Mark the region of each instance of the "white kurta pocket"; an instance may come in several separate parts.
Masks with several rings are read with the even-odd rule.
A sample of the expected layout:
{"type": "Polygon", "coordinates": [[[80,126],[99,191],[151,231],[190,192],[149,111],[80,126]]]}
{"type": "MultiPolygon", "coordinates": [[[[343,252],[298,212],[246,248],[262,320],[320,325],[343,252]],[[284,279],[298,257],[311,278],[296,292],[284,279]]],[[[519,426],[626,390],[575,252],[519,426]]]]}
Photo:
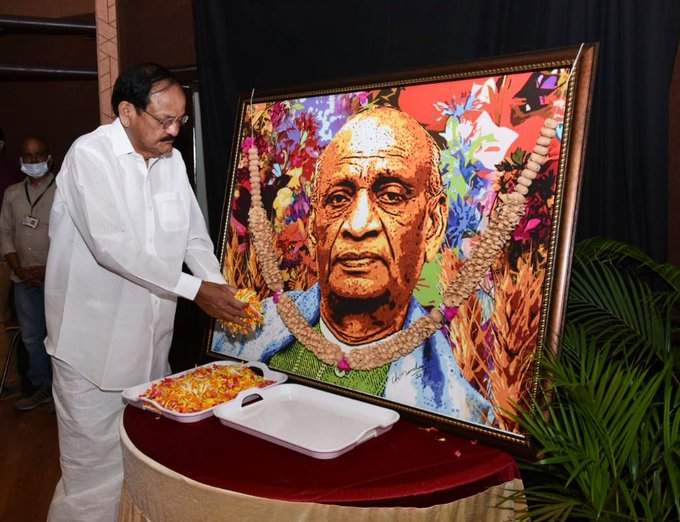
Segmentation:
{"type": "Polygon", "coordinates": [[[175,192],[163,193],[154,195],[154,199],[158,220],[163,230],[170,232],[187,229],[189,225],[189,220],[187,210],[182,199],[181,195],[175,192]]]}

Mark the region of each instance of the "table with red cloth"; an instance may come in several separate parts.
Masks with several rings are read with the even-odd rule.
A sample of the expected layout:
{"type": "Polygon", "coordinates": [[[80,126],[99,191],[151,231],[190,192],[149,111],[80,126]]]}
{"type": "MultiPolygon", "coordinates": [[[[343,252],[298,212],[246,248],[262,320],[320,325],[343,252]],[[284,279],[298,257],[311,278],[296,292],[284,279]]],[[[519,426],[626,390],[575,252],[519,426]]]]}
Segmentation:
{"type": "Polygon", "coordinates": [[[316,459],[222,425],[215,416],[189,425],[161,416],[128,405],[120,422],[125,474],[119,520],[162,521],[183,520],[353,520],[459,520],[476,518],[482,520],[512,520],[525,507],[521,501],[500,501],[522,488],[516,461],[505,452],[481,443],[401,419],[387,433],[363,443],[335,459],[316,459]]]}

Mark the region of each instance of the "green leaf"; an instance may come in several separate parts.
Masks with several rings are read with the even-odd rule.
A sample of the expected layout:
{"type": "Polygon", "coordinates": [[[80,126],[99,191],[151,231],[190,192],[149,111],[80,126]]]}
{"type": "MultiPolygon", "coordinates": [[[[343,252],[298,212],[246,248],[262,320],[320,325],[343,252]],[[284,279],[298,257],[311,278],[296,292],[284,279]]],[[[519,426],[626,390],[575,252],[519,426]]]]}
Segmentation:
{"type": "Polygon", "coordinates": [[[550,383],[551,390],[543,390],[527,409],[517,408],[515,420],[541,449],[541,460],[521,466],[527,477],[540,479],[525,482],[531,520],[585,519],[590,520],[680,520],[680,381],[678,370],[680,350],[677,341],[679,332],[680,273],[676,268],[656,263],[639,250],[620,243],[599,239],[580,243],[576,246],[567,305],[566,323],[558,348],[542,350],[540,377],[550,383]]]}

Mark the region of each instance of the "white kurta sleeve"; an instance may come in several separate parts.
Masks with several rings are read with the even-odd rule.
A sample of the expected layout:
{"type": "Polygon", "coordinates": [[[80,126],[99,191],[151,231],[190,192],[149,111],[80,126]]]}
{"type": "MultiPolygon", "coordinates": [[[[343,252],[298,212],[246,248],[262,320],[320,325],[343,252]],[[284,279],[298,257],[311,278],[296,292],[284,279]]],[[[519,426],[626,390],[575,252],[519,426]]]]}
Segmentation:
{"type": "MultiPolygon", "coordinates": [[[[83,240],[98,263],[109,270],[156,293],[162,294],[167,293],[193,299],[200,287],[201,279],[181,272],[181,260],[186,257],[188,267],[201,278],[213,271],[220,271],[199,209],[197,215],[191,210],[188,242],[184,245],[185,251],[176,259],[157,255],[143,244],[139,234],[135,234],[135,224],[139,229],[139,220],[144,219],[143,208],[141,213],[124,194],[136,190],[126,185],[126,177],[139,174],[122,169],[117,172],[119,159],[106,157],[99,150],[74,146],[68,154],[57,180],[59,190],[73,222],[83,240]]],[[[119,161],[128,161],[134,166],[133,157],[119,161]]],[[[196,200],[191,193],[191,200],[196,200]]]]}

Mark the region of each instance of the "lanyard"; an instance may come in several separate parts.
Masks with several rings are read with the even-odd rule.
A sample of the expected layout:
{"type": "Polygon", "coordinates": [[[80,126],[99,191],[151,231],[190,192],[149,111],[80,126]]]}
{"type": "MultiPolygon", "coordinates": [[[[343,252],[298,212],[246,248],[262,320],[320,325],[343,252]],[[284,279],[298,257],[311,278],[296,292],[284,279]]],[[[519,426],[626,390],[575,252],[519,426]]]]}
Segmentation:
{"type": "Polygon", "coordinates": [[[32,215],[34,208],[43,196],[47,190],[51,187],[54,182],[56,178],[53,177],[49,184],[47,186],[32,203],[28,191],[28,185],[29,181],[27,180],[25,181],[24,186],[26,198],[30,206],[30,215],[32,215]]]}

